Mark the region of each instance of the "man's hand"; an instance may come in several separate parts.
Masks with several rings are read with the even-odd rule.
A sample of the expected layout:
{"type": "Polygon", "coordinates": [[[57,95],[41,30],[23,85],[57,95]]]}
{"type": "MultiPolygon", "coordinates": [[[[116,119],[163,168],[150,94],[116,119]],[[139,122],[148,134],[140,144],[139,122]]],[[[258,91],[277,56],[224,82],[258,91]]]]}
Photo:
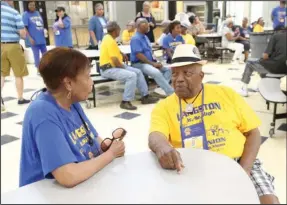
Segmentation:
{"type": "Polygon", "coordinates": [[[154,27],[154,24],[151,22],[148,24],[152,27],[154,27]]]}
{"type": "Polygon", "coordinates": [[[263,59],[266,60],[270,57],[269,56],[267,53],[263,53],[263,59]]]}
{"type": "Polygon", "coordinates": [[[29,39],[32,46],[36,45],[35,44],[35,42],[30,36],[30,39],[29,39]]]}
{"type": "Polygon", "coordinates": [[[173,148],[169,146],[164,146],[166,147],[161,148],[156,151],[156,155],[162,168],[166,169],[170,169],[174,170],[176,169],[178,173],[180,173],[184,167],[182,160],[178,151],[173,148]]]}
{"type": "Polygon", "coordinates": [[[151,65],[156,68],[161,69],[163,66],[161,63],[155,62],[151,65]]]}
{"type": "Polygon", "coordinates": [[[129,60],[128,56],[126,54],[122,53],[122,55],[125,63],[126,61],[126,64],[129,60]]]}

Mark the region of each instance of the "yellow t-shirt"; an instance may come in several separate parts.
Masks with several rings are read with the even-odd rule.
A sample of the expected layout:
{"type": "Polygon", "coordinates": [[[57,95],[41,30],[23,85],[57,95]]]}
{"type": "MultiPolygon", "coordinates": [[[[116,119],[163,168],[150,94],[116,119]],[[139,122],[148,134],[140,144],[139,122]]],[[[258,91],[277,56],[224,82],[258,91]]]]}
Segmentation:
{"type": "Polygon", "coordinates": [[[130,33],[127,29],[123,31],[122,34],[122,41],[125,42],[129,42],[134,35],[135,33],[135,31],[131,32],[130,33]]]}
{"type": "Polygon", "coordinates": [[[184,35],[182,35],[183,38],[185,42],[185,44],[190,44],[195,45],[195,41],[192,35],[188,34],[184,35]]]}
{"type": "Polygon", "coordinates": [[[261,25],[257,24],[256,24],[253,30],[253,32],[258,32],[256,33],[264,32],[264,29],[261,25]]]}
{"type": "MultiPolygon", "coordinates": [[[[193,125],[201,121],[201,110],[203,107],[204,113],[204,124],[209,150],[223,154],[233,158],[241,157],[246,139],[243,133],[247,132],[258,127],[261,123],[255,113],[242,97],[230,88],[223,86],[204,84],[204,104],[202,107],[202,92],[197,98],[193,104],[194,109],[192,113],[185,113],[186,105],[184,101],[181,102],[182,106],[183,119],[182,121],[183,127],[193,125]]],[[[180,115],[179,98],[174,94],[159,102],[152,111],[151,118],[150,132],[159,132],[165,135],[174,148],[182,148],[182,141],[180,129],[180,115]]],[[[192,130],[188,129],[182,129],[186,132],[192,133],[192,130]]],[[[190,99],[186,102],[191,103],[194,99],[190,99]]]]}
{"type": "Polygon", "coordinates": [[[113,66],[115,66],[111,58],[113,57],[117,57],[120,62],[123,63],[123,57],[115,39],[109,34],[106,34],[103,39],[101,44],[100,51],[100,66],[110,63],[113,66]]]}

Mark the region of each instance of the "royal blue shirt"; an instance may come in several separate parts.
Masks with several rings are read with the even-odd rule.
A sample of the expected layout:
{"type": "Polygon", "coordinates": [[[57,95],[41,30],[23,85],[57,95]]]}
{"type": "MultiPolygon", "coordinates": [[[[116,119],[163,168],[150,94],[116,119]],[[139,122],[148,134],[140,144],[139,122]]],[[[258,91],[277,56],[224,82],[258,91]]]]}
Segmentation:
{"type": "Polygon", "coordinates": [[[180,35],[178,35],[174,38],[170,33],[164,37],[163,42],[163,46],[161,46],[165,49],[169,48],[173,51],[174,51],[177,45],[183,44],[185,43],[183,37],[180,35]]]}
{"type": "Polygon", "coordinates": [[[63,18],[62,21],[64,25],[64,28],[62,28],[58,26],[58,22],[55,22],[53,27],[55,40],[55,45],[58,47],[73,47],[72,35],[71,24],[71,18],[68,16],[67,16],[63,18]]]}
{"type": "Polygon", "coordinates": [[[148,37],[142,33],[136,32],[134,36],[132,38],[130,43],[131,51],[130,58],[131,56],[131,62],[133,63],[137,63],[142,62],[137,58],[136,54],[140,53],[144,54],[146,58],[150,61],[155,61],[152,54],[152,50],[151,43],[148,37]]]}
{"type": "Polygon", "coordinates": [[[99,145],[97,141],[98,134],[83,111],[79,103],[76,103],[71,106],[71,111],[65,110],[58,105],[52,95],[48,92],[42,92],[29,106],[24,116],[22,136],[22,144],[20,164],[20,187],[46,178],[51,180],[53,177],[52,172],[56,169],[66,164],[72,163],[76,163],[88,160],[93,156],[99,156],[99,145]],[[88,142],[87,132],[88,132],[93,140],[93,146],[90,146],[88,142]],[[89,131],[86,132],[83,121],[87,124],[89,131]],[[82,121],[78,113],[79,112],[83,119],[82,121]]]}
{"type": "Polygon", "coordinates": [[[44,33],[44,25],[43,20],[39,12],[37,11],[33,12],[29,12],[25,11],[23,15],[23,22],[33,40],[35,41],[35,45],[46,45],[46,41],[44,33]]]}
{"type": "Polygon", "coordinates": [[[273,22],[273,27],[274,29],[279,26],[285,26],[287,13],[287,8],[282,8],[279,6],[275,8],[274,8],[272,12],[273,22]]]}

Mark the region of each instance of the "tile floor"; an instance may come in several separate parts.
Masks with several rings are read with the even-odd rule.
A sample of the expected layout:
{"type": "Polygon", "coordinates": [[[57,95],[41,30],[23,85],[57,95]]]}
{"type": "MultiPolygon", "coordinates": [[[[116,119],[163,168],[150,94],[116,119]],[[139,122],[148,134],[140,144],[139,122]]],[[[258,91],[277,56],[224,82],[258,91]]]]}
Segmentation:
{"type": "MultiPolygon", "coordinates": [[[[154,105],[141,105],[138,100],[133,103],[138,106],[138,110],[130,112],[120,109],[118,104],[121,100],[121,94],[123,90],[123,84],[116,82],[109,82],[111,83],[101,84],[96,86],[97,94],[97,108],[87,109],[84,102],[83,106],[88,116],[95,126],[101,136],[110,136],[113,130],[117,127],[124,127],[129,132],[125,140],[127,150],[126,154],[131,154],[142,151],[148,150],[147,141],[150,114],[154,105]]],[[[19,172],[19,165],[21,138],[22,121],[27,105],[17,106],[16,94],[13,78],[7,78],[3,92],[3,96],[5,103],[6,111],[1,114],[1,193],[2,193],[18,188],[19,172]]],[[[262,121],[260,129],[262,136],[266,136],[262,140],[262,145],[259,154],[260,159],[264,162],[264,168],[271,174],[275,176],[275,187],[281,203],[286,203],[286,119],[277,121],[276,124],[276,132],[274,138],[269,138],[269,127],[272,116],[272,109],[267,111],[265,102],[259,94],[250,89],[250,96],[246,100],[255,110],[262,121]]],[[[237,90],[240,86],[240,79],[245,65],[233,66],[227,64],[209,63],[203,68],[206,73],[204,81],[208,83],[223,84],[231,87],[237,90]]],[[[29,64],[30,77],[25,78],[25,89],[24,96],[29,99],[36,89],[43,88],[43,82],[39,76],[37,76],[35,68],[29,64]]],[[[256,83],[260,78],[255,74],[252,78],[251,88],[255,87],[256,83]]],[[[285,111],[287,106],[278,106],[279,111],[285,111]]],[[[286,79],[282,79],[282,88],[286,87],[286,79]]]]}

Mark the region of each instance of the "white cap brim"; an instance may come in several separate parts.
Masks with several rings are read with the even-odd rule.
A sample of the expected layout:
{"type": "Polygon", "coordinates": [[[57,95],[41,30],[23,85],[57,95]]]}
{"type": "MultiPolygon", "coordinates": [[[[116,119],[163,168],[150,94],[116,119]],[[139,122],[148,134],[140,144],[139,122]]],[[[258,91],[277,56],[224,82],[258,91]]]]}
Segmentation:
{"type": "Polygon", "coordinates": [[[201,61],[191,62],[180,62],[169,64],[168,63],[167,67],[179,67],[188,65],[197,64],[205,65],[207,62],[206,60],[199,60],[201,61]]]}

